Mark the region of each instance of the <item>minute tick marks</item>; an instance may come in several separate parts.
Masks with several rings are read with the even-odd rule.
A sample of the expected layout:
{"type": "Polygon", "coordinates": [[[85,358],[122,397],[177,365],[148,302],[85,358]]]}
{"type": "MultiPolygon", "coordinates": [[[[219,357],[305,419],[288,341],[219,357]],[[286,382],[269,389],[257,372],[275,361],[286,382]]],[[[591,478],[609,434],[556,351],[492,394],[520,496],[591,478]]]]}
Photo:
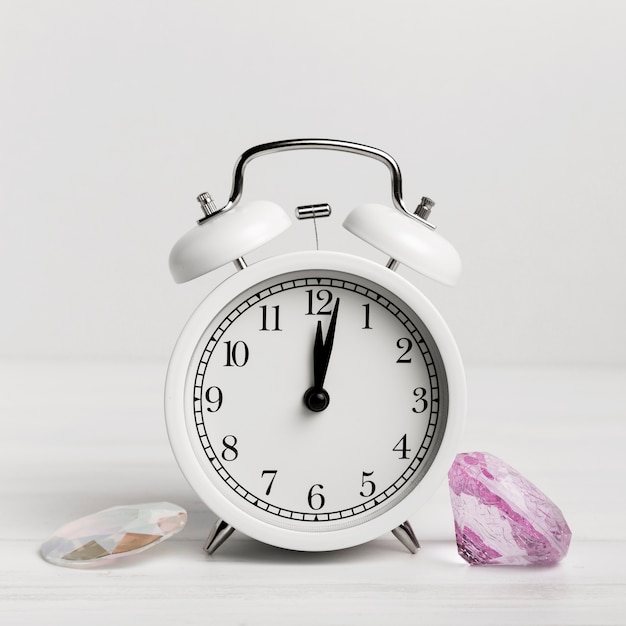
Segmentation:
{"type": "Polygon", "coordinates": [[[255,285],[235,298],[206,330],[194,375],[201,379],[202,404],[194,407],[199,435],[202,428],[201,453],[212,458],[211,469],[217,473],[222,486],[259,514],[284,520],[271,523],[289,526],[346,527],[385,513],[420,481],[440,443],[434,432],[444,432],[446,407],[429,406],[416,421],[413,407],[424,408],[424,403],[416,404],[415,387],[424,388],[429,395],[442,373],[437,354],[434,380],[419,349],[408,364],[396,366],[398,338],[409,337],[415,346],[425,338],[428,352],[433,346],[426,329],[409,307],[387,290],[374,283],[350,274],[330,271],[322,278],[315,272],[292,273],[255,285]],[[305,396],[298,394],[297,379],[312,384],[305,396]],[[392,449],[406,435],[407,453],[402,455],[392,449]],[[310,348],[302,355],[302,339],[307,337],[310,348]],[[301,422],[296,415],[310,414],[311,418],[301,422]]]}

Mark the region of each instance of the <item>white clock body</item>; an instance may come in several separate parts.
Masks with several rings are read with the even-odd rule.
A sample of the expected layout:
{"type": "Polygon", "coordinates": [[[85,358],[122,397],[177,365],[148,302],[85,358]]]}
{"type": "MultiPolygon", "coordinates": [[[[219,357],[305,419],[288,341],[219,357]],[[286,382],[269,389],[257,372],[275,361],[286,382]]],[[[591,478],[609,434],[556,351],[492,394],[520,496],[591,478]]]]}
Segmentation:
{"type": "Polygon", "coordinates": [[[312,551],[339,549],[366,542],[402,524],[425,503],[441,483],[456,453],[464,421],[466,396],[463,365],[452,335],[436,309],[409,281],[381,265],[345,253],[312,251],[272,257],[241,270],[224,281],[198,306],[180,335],[168,368],[165,403],[168,434],[178,463],[191,486],[214,513],[230,525],[256,539],[279,547],[312,551]],[[302,400],[313,383],[313,351],[318,320],[325,335],[337,300],[336,329],[324,385],[330,399],[327,409],[315,413],[302,400]]]}

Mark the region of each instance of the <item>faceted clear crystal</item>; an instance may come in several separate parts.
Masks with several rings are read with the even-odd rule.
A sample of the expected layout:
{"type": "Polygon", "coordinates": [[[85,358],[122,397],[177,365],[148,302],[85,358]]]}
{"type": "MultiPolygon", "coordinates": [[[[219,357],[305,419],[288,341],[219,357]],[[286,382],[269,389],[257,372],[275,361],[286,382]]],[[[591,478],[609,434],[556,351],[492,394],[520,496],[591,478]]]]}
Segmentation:
{"type": "Polygon", "coordinates": [[[455,523],[456,536],[459,554],[470,564],[499,564],[508,565],[555,564],[567,554],[571,538],[571,532],[559,508],[532,483],[503,461],[487,453],[475,452],[458,454],[448,474],[451,500],[455,523]]]}
{"type": "Polygon", "coordinates": [[[61,527],[41,546],[41,556],[53,564],[71,567],[83,567],[109,563],[115,559],[146,550],[180,531],[185,525],[187,518],[186,511],[180,507],[166,502],[159,502],[113,507],[68,523],[61,527]]]}

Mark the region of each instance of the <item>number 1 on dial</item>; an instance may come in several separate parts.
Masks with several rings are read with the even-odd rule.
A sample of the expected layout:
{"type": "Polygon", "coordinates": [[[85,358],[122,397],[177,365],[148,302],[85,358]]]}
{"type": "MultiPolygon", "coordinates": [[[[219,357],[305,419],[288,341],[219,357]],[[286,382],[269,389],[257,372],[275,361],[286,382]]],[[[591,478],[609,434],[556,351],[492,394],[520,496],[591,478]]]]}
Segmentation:
{"type": "Polygon", "coordinates": [[[365,320],[364,325],[361,329],[373,329],[370,325],[370,305],[371,304],[367,303],[366,304],[362,304],[365,310],[365,320]]]}

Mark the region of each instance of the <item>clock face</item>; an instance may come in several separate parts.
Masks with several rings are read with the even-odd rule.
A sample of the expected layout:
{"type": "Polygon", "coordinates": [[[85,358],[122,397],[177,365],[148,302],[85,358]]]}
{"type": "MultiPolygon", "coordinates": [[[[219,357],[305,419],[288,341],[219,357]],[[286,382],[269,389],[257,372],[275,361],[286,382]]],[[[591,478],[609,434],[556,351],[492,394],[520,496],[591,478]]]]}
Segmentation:
{"type": "MultiPolygon", "coordinates": [[[[321,535],[339,531],[346,533],[398,509],[427,476],[440,450],[449,422],[449,378],[439,346],[418,313],[397,293],[365,273],[335,269],[333,262],[325,269],[303,269],[274,273],[238,292],[215,313],[202,320],[200,309],[195,315],[196,335],[183,386],[186,437],[195,457],[194,476],[203,475],[210,486],[207,503],[236,528],[241,521],[229,519],[228,511],[290,534],[321,535]]],[[[283,542],[274,539],[269,542],[299,548],[298,540],[283,542]]]]}

